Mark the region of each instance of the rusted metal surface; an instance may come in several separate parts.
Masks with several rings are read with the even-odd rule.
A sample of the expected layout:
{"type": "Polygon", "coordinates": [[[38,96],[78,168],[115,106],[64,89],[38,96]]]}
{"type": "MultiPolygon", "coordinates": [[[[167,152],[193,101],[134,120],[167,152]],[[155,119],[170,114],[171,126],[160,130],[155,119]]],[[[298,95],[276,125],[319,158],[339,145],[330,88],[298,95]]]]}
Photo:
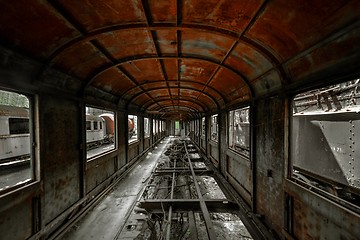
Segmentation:
{"type": "Polygon", "coordinates": [[[97,76],[94,80],[93,84],[98,87],[103,89],[116,95],[123,95],[127,91],[137,86],[135,83],[134,83],[129,79],[117,68],[110,68],[102,73],[102,74],[97,76]]]}
{"type": "Polygon", "coordinates": [[[46,131],[44,131],[43,140],[42,158],[44,171],[44,190],[46,193],[44,200],[44,215],[42,221],[47,224],[77,201],[79,200],[80,196],[81,180],[80,176],[81,168],[81,164],[79,160],[80,152],[79,146],[80,140],[79,134],[80,130],[79,118],[80,110],[76,102],[66,101],[59,101],[50,97],[44,98],[41,108],[43,112],[41,124],[46,131]]]}
{"type": "Polygon", "coordinates": [[[286,180],[285,185],[286,191],[293,197],[293,205],[292,209],[293,213],[293,221],[294,226],[293,231],[293,235],[298,239],[315,239],[319,238],[340,239],[357,239],[360,234],[359,223],[360,221],[358,215],[355,214],[347,209],[338,207],[325,198],[310,191],[295,183],[286,180]]]}
{"type": "Polygon", "coordinates": [[[65,44],[66,42],[79,35],[79,32],[65,20],[63,16],[57,12],[48,4],[44,1],[40,0],[32,1],[30,5],[27,0],[21,0],[14,3],[6,1],[1,1],[0,8],[0,33],[1,41],[7,45],[15,48],[21,52],[24,52],[38,59],[45,59],[58,46],[65,44]]]}
{"type": "Polygon", "coordinates": [[[78,20],[86,31],[90,31],[117,24],[120,24],[136,22],[136,23],[141,22],[146,23],[146,18],[142,8],[140,0],[128,1],[120,0],[122,1],[110,0],[104,2],[100,2],[95,0],[85,1],[78,1],[75,3],[70,0],[60,0],[59,3],[65,8],[67,13],[74,18],[78,20]]]}
{"type": "MultiPolygon", "coordinates": [[[[337,68],[334,62],[345,61],[352,62],[359,58],[360,50],[357,43],[360,31],[358,27],[346,29],[359,21],[360,6],[358,0],[329,2],[323,0],[301,4],[296,1],[265,1],[195,0],[177,1],[133,0],[79,1],[75,3],[68,0],[37,0],[35,1],[19,1],[10,4],[3,1],[0,5],[0,40],[6,46],[40,60],[82,82],[83,89],[77,89],[86,95],[99,93],[101,91],[87,91],[93,87],[113,95],[113,99],[127,100],[126,105],[142,106],[144,98],[136,96],[138,90],[152,100],[156,99],[157,93],[147,94],[155,86],[142,88],[142,84],[151,81],[163,81],[167,90],[169,99],[180,95],[188,98],[190,91],[182,91],[188,84],[181,84],[182,79],[204,83],[195,87],[201,92],[209,94],[207,86],[219,90],[225,98],[211,94],[216,103],[201,94],[196,94],[202,105],[209,105],[211,110],[216,110],[250,101],[252,97],[265,95],[272,92],[281,90],[290,78],[293,82],[305,79],[317,73],[330,74],[326,69],[337,68]],[[170,80],[180,81],[180,85],[171,85],[170,80]],[[120,73],[114,68],[121,67],[120,73]],[[331,37],[338,33],[339,37],[331,37]]],[[[173,100],[173,107],[178,104],[173,100]]],[[[80,84],[73,84],[73,88],[80,84]]],[[[162,88],[164,84],[158,84],[162,88]]]]}

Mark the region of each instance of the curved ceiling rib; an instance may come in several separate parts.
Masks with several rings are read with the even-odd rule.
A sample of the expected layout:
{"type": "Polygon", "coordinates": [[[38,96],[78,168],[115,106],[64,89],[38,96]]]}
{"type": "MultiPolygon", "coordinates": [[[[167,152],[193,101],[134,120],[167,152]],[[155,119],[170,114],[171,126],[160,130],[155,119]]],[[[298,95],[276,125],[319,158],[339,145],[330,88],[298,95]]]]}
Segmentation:
{"type": "MultiPolygon", "coordinates": [[[[168,87],[158,87],[156,88],[148,89],[145,91],[135,94],[126,102],[125,107],[128,108],[129,104],[131,104],[135,99],[144,94],[147,94],[151,92],[164,89],[168,89],[168,87]]],[[[198,92],[201,94],[203,94],[212,100],[212,102],[216,104],[218,111],[220,108],[220,106],[218,102],[217,102],[215,98],[214,98],[210,95],[201,91],[198,89],[187,87],[181,87],[181,89],[186,89],[198,92]]],[[[178,87],[174,87],[170,86],[169,89],[178,89],[178,87]]]]}
{"type": "Polygon", "coordinates": [[[166,112],[166,110],[173,111],[177,111],[181,108],[185,108],[190,110],[190,112],[196,113],[200,113],[197,111],[199,110],[195,108],[184,104],[177,104],[176,106],[170,105],[165,105],[161,107],[155,107],[151,109],[148,110],[151,112],[153,112],[158,111],[159,113],[166,112]]]}
{"type": "MultiPolygon", "coordinates": [[[[163,109],[165,107],[173,107],[173,109],[175,109],[179,106],[186,106],[190,108],[199,113],[204,113],[203,109],[197,105],[198,106],[192,106],[188,105],[188,101],[186,101],[182,100],[181,102],[177,102],[177,104],[176,105],[172,105],[174,104],[168,102],[168,100],[163,100],[162,103],[161,108],[157,103],[153,103],[146,108],[148,109],[146,110],[151,111],[159,109],[163,109]]],[[[193,104],[193,102],[189,102],[192,104],[193,104]]]]}
{"type": "Polygon", "coordinates": [[[169,100],[170,99],[163,99],[163,100],[155,102],[151,102],[150,104],[145,107],[142,108],[143,110],[139,112],[146,112],[147,110],[151,111],[154,107],[155,106],[159,106],[160,104],[158,103],[162,103],[161,104],[162,107],[167,106],[173,106],[175,109],[177,105],[178,107],[180,103],[185,104],[183,103],[190,104],[185,106],[189,106],[192,105],[191,108],[192,108],[201,113],[207,112],[201,105],[196,103],[197,102],[187,100],[183,100],[177,101],[176,105],[175,106],[172,102],[170,105],[169,100]]]}
{"type": "Polygon", "coordinates": [[[183,97],[178,98],[160,97],[153,99],[153,102],[149,102],[144,104],[139,108],[141,112],[144,111],[146,111],[146,109],[151,107],[156,101],[156,103],[160,103],[166,101],[172,100],[173,101],[188,101],[194,104],[199,106],[201,108],[202,112],[207,112],[209,109],[203,104],[199,101],[195,101],[197,100],[196,98],[181,96],[183,97]]]}
{"type": "Polygon", "coordinates": [[[234,69],[229,66],[221,65],[222,64],[210,59],[201,56],[183,55],[179,57],[175,55],[170,55],[158,57],[158,56],[149,55],[135,56],[121,60],[120,60],[115,64],[110,66],[107,64],[101,67],[97,70],[95,72],[93,76],[91,76],[89,80],[85,83],[82,91],[84,92],[89,85],[94,81],[94,79],[102,73],[109,69],[114,67],[118,67],[123,64],[125,63],[142,60],[147,59],[175,59],[179,60],[184,59],[193,59],[197,60],[204,61],[214,64],[218,67],[226,69],[234,73],[242,78],[249,89],[253,97],[253,89],[248,79],[241,73],[234,69]]]}
{"type": "Polygon", "coordinates": [[[189,119],[198,117],[202,116],[201,113],[198,112],[194,109],[190,107],[180,105],[176,106],[176,110],[175,111],[173,106],[166,106],[161,109],[164,111],[160,111],[156,109],[152,111],[149,111],[153,114],[160,115],[158,116],[165,115],[177,115],[182,114],[184,115],[186,119],[189,119]],[[192,117],[188,118],[185,116],[189,116],[189,115],[192,117]]]}
{"type": "MultiPolygon", "coordinates": [[[[273,64],[274,68],[281,67],[281,63],[279,59],[273,54],[268,50],[266,46],[262,46],[261,44],[256,42],[237,33],[233,32],[227,30],[212,26],[208,26],[200,24],[193,23],[191,24],[187,24],[181,27],[171,26],[167,26],[163,24],[156,26],[149,27],[145,24],[127,24],[108,27],[105,27],[100,30],[93,31],[72,40],[62,46],[58,48],[52,53],[48,59],[48,65],[51,66],[59,55],[67,49],[71,47],[76,44],[83,42],[92,42],[92,40],[97,40],[97,37],[107,33],[115,31],[136,29],[141,30],[153,31],[166,29],[177,30],[194,30],[206,31],[210,33],[215,33],[224,36],[233,40],[237,42],[245,42],[258,52],[264,56],[273,64]]],[[[162,55],[158,56],[154,53],[153,57],[163,57],[162,55]]],[[[282,78],[287,79],[286,75],[283,75],[282,78]]],[[[116,60],[116,63],[121,63],[120,61],[116,60]]],[[[281,71],[282,75],[286,72],[281,71]]],[[[133,56],[129,57],[129,61],[130,60],[133,56]]]]}
{"type": "MultiPolygon", "coordinates": [[[[226,99],[222,93],[216,89],[211,86],[206,86],[206,84],[204,83],[191,80],[181,79],[181,83],[189,83],[197,85],[199,85],[207,87],[213,91],[221,97],[222,101],[226,103],[226,99]]],[[[126,97],[128,93],[139,87],[144,87],[147,85],[148,85],[156,83],[161,83],[165,81],[163,80],[154,80],[156,81],[143,82],[134,87],[129,89],[125,92],[123,93],[122,97],[126,97]]],[[[178,81],[176,80],[168,80],[168,83],[178,83],[178,81]]],[[[122,101],[122,98],[121,99],[122,101]]]]}
{"type": "Polygon", "coordinates": [[[147,31],[156,30],[162,30],[166,29],[177,30],[191,30],[193,29],[201,31],[207,31],[212,33],[216,33],[223,36],[229,37],[235,41],[239,39],[239,34],[228,30],[215,27],[210,25],[208,26],[201,24],[195,24],[197,23],[189,24],[184,24],[183,26],[179,27],[173,24],[162,23],[160,24],[155,24],[150,27],[146,24],[132,23],[134,24],[120,24],[108,27],[106,27],[93,31],[87,33],[83,35],[73,39],[63,45],[59,47],[55,50],[51,54],[48,59],[48,63],[51,65],[54,61],[58,55],[59,55],[68,48],[72,46],[81,42],[89,42],[92,40],[96,40],[98,36],[111,32],[123,30],[130,30],[134,29],[141,30],[149,30],[147,31]]]}

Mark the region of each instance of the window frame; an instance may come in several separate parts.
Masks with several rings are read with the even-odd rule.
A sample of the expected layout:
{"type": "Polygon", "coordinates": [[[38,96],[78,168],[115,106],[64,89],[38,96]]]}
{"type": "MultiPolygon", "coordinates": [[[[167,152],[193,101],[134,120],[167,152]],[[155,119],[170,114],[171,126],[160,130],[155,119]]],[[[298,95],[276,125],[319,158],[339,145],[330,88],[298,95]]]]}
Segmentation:
{"type": "MultiPolygon", "coordinates": [[[[338,84],[345,84],[353,80],[342,82],[329,84],[303,91],[297,92],[289,96],[289,102],[287,110],[288,112],[288,145],[287,149],[288,153],[287,175],[287,179],[292,182],[294,182],[304,187],[310,191],[320,195],[326,199],[330,201],[341,205],[357,213],[360,213],[360,204],[358,205],[354,204],[343,198],[324,189],[324,186],[333,184],[338,186],[333,186],[335,190],[335,188],[340,186],[352,193],[354,193],[360,196],[360,189],[353,186],[343,184],[334,180],[321,175],[321,173],[308,172],[306,169],[298,171],[299,167],[295,167],[294,164],[296,160],[294,158],[295,153],[292,151],[295,151],[293,145],[297,145],[300,143],[293,143],[296,133],[294,129],[294,115],[298,113],[297,108],[293,106],[295,106],[295,98],[301,94],[305,94],[314,91],[326,91],[338,84]],[[300,178],[295,176],[297,174],[304,174],[305,179],[300,178]],[[306,175],[310,179],[306,180],[306,175]],[[295,170],[297,172],[295,175],[295,170]],[[294,109],[296,109],[296,113],[294,109]]],[[[329,109],[323,112],[319,112],[314,115],[330,114],[326,113],[329,109]]]]}
{"type": "Polygon", "coordinates": [[[150,118],[144,117],[144,137],[145,139],[150,138],[151,133],[150,128],[150,118]],[[145,129],[149,129],[148,130],[146,133],[145,129]],[[145,121],[146,119],[147,121],[145,121]],[[147,124],[145,123],[147,122],[147,124]]]}
{"type": "MultiPolygon", "coordinates": [[[[132,116],[134,127],[134,131],[135,131],[134,135],[130,138],[128,138],[128,143],[129,145],[139,142],[140,138],[139,140],[139,128],[138,130],[139,124],[139,116],[133,114],[129,114],[128,117],[128,121],[130,118],[130,116],[132,116]],[[134,138],[133,140],[133,136],[136,136],[135,140],[134,138]]],[[[129,129],[128,130],[129,132],[129,129]]]]}
{"type": "MultiPolygon", "coordinates": [[[[38,95],[31,93],[23,91],[16,91],[18,90],[0,88],[0,91],[3,91],[17,94],[22,95],[27,98],[29,104],[28,108],[28,123],[29,133],[21,133],[11,134],[9,129],[9,135],[29,135],[29,149],[30,165],[29,170],[30,174],[30,179],[27,181],[24,180],[12,185],[8,187],[2,188],[0,191],[0,197],[6,194],[15,192],[19,191],[25,187],[30,187],[34,184],[39,183],[41,179],[40,168],[41,170],[40,161],[40,154],[39,123],[39,119],[38,106],[39,104],[38,95]]],[[[12,105],[7,105],[10,106],[17,107],[12,105]]]]}
{"type": "Polygon", "coordinates": [[[219,116],[218,114],[214,114],[210,116],[210,140],[214,142],[218,143],[219,139],[219,125],[218,127],[219,116]],[[215,126],[216,130],[216,138],[213,138],[213,119],[215,119],[216,117],[216,128],[215,126]]]}
{"type": "Polygon", "coordinates": [[[200,121],[201,121],[201,134],[200,134],[202,138],[205,138],[206,134],[206,117],[202,117],[200,121]]]}
{"type": "MultiPolygon", "coordinates": [[[[89,162],[112,153],[116,151],[117,149],[117,114],[115,110],[110,109],[99,106],[97,106],[85,104],[83,110],[84,108],[84,121],[85,119],[84,126],[85,154],[85,158],[86,162],[89,162]],[[112,143],[113,147],[107,150],[102,151],[96,154],[89,156],[88,155],[88,151],[92,150],[94,149],[89,149],[87,141],[87,137],[88,131],[98,131],[107,132],[106,121],[107,120],[103,119],[105,123],[101,122],[99,127],[99,121],[97,120],[88,120],[86,119],[87,113],[87,108],[97,109],[98,110],[99,110],[104,112],[97,117],[99,117],[103,114],[112,114],[113,116],[113,128],[114,132],[112,133],[113,137],[112,143]],[[87,122],[90,122],[89,127],[90,125],[90,129],[89,130],[87,122]],[[95,124],[96,121],[97,129],[94,128],[95,124]]],[[[104,140],[105,142],[105,138],[104,136],[104,140]]]]}
{"type": "MultiPolygon", "coordinates": [[[[250,105],[249,105],[234,109],[228,112],[227,117],[227,144],[229,149],[237,153],[245,156],[250,159],[251,151],[251,145],[252,141],[251,136],[251,109],[250,105]],[[235,126],[232,125],[232,121],[231,116],[232,114],[232,118],[235,119],[234,113],[238,111],[240,115],[241,115],[241,112],[246,112],[248,116],[245,116],[245,121],[241,121],[242,124],[243,122],[243,128],[245,128],[244,133],[244,135],[241,134],[242,137],[244,137],[244,146],[238,145],[240,146],[236,146],[236,140],[234,140],[234,144],[232,147],[230,140],[231,136],[232,136],[236,135],[235,130],[231,133],[231,125],[233,129],[235,126]],[[247,127],[247,132],[246,130],[247,127]],[[248,136],[247,138],[245,137],[248,136]]],[[[239,116],[240,120],[241,116],[239,116]]],[[[242,130],[241,126],[240,127],[242,130]]]]}

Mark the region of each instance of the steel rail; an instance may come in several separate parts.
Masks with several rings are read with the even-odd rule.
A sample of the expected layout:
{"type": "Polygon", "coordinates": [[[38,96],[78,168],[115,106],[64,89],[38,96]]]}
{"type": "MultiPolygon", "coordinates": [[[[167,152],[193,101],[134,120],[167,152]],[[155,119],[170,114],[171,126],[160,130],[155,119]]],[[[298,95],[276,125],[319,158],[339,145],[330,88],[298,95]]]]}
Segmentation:
{"type": "MultiPolygon", "coordinates": [[[[170,240],[171,236],[171,228],[172,214],[173,206],[171,205],[169,206],[168,217],[168,222],[166,236],[166,240],[170,240]]],[[[176,171],[175,173],[176,165],[176,159],[175,157],[173,167],[174,171],[172,175],[172,182],[170,194],[170,200],[173,200],[174,194],[175,183],[176,171]]]]}
{"type": "Polygon", "coordinates": [[[196,177],[189,154],[187,148],[186,144],[184,141],[185,150],[191,172],[198,197],[198,198],[200,202],[200,206],[204,219],[208,236],[210,240],[216,240],[217,238],[214,230],[213,225],[210,218],[210,215],[205,202],[203,198],[201,193],[200,188],[196,179],[196,177]]]}

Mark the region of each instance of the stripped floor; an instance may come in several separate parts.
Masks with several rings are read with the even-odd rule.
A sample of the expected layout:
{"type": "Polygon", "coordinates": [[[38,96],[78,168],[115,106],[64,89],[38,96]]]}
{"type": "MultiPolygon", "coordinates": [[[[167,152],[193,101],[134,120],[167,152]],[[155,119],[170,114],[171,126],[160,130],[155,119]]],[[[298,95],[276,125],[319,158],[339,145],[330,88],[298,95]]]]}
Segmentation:
{"type": "Polygon", "coordinates": [[[68,231],[61,239],[69,240],[78,239],[190,239],[253,239],[240,218],[238,205],[231,199],[230,195],[222,191],[212,171],[206,165],[191,143],[182,139],[169,137],[163,140],[158,147],[134,168],[98,205],[68,231]]]}

